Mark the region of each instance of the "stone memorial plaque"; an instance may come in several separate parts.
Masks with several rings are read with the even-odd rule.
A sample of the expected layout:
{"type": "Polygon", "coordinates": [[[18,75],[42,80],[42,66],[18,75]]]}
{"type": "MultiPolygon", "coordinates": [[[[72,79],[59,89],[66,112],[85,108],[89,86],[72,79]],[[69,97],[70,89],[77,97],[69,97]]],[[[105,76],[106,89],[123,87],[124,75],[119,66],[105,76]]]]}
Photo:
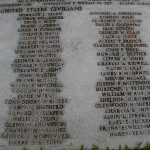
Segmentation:
{"type": "Polygon", "coordinates": [[[103,148],[109,147],[116,148],[120,145],[124,146],[127,144],[132,147],[141,142],[144,144],[149,141],[150,135],[150,32],[150,0],[0,0],[0,113],[0,150],[20,150],[26,145],[29,150],[38,150],[41,144],[44,150],[59,150],[63,149],[72,150],[78,150],[81,144],[90,147],[95,144],[103,148]]]}

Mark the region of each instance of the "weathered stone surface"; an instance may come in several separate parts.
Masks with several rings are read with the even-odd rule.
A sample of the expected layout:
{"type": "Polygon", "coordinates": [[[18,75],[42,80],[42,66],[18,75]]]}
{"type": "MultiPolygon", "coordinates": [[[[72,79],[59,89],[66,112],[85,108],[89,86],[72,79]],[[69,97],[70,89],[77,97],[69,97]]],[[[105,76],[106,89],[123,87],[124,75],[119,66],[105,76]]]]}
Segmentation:
{"type": "Polygon", "coordinates": [[[48,0],[4,0],[0,0],[0,62],[0,131],[1,135],[0,142],[0,150],[7,150],[20,149],[25,145],[32,150],[36,150],[41,144],[45,150],[53,149],[73,149],[77,150],[82,143],[88,147],[95,144],[105,148],[109,146],[116,149],[120,144],[124,146],[127,144],[133,147],[139,142],[149,142],[150,129],[149,109],[150,111],[150,84],[149,73],[150,67],[149,54],[150,32],[149,28],[150,2],[147,0],[132,0],[128,1],[120,0],[86,0],[82,1],[48,0]]]}

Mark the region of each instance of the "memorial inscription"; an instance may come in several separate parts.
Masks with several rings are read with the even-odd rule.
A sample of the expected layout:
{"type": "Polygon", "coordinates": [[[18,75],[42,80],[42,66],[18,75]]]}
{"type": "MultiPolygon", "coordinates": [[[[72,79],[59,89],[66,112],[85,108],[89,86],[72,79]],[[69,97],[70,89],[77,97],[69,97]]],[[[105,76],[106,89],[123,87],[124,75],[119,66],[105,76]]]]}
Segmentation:
{"type": "MultiPolygon", "coordinates": [[[[80,1],[60,0],[19,0],[13,1],[9,0],[4,2],[0,0],[0,15],[6,17],[16,13],[16,17],[11,18],[20,25],[18,29],[12,28],[19,37],[15,48],[11,50],[14,54],[12,64],[9,64],[12,74],[15,74],[15,79],[9,81],[9,91],[14,95],[5,99],[0,107],[5,104],[6,114],[4,118],[5,122],[0,121],[3,126],[1,133],[0,147],[2,145],[8,148],[20,148],[17,146],[29,145],[34,150],[33,145],[47,145],[46,150],[52,145],[51,149],[58,149],[62,148],[77,149],[81,143],[89,145],[96,144],[100,145],[104,148],[112,144],[116,148],[120,144],[128,144],[132,146],[140,141],[147,142],[148,137],[150,137],[150,112],[150,101],[149,56],[149,45],[150,39],[148,26],[150,13],[149,9],[150,3],[148,0],[87,0],[80,1]],[[73,14],[77,15],[80,14],[82,19],[91,21],[88,26],[80,25],[86,28],[89,33],[95,31],[94,44],[85,47],[84,41],[79,42],[80,47],[75,45],[76,51],[71,55],[65,50],[70,48],[62,42],[64,31],[63,21],[68,19],[73,14]],[[67,67],[67,62],[66,58],[74,57],[72,68],[80,63],[80,59],[76,59],[79,55],[77,54],[79,48],[81,53],[81,57],[85,52],[86,48],[89,50],[93,46],[91,60],[96,63],[93,67],[98,69],[92,72],[93,78],[97,77],[95,84],[86,87],[87,80],[91,81],[91,76],[83,80],[81,71],[78,77],[78,83],[82,79],[83,87],[79,83],[76,88],[72,83],[77,81],[68,77],[72,82],[66,86],[67,79],[62,73],[71,71],[67,67]],[[88,122],[95,122],[96,127],[90,126],[80,133],[78,126],[72,126],[81,119],[74,119],[74,113],[70,112],[72,107],[76,107],[76,112],[78,111],[77,106],[79,105],[74,95],[82,95],[83,100],[80,103],[84,115],[81,117],[88,125],[88,122]],[[93,99],[86,99],[86,93],[90,89],[94,94],[93,99]],[[67,88],[72,90],[70,96],[63,93],[67,88]],[[77,128],[73,133],[70,126],[77,128]],[[94,117],[88,116],[91,111],[94,117]],[[85,88],[84,92],[78,89],[85,88]],[[87,101],[93,101],[93,105],[87,101]],[[73,120],[71,124],[68,120],[73,120]],[[86,137],[87,132],[90,136],[86,137]],[[75,134],[80,136],[75,137],[75,134]],[[134,137],[134,140],[130,140],[134,137]]],[[[74,26],[76,30],[72,29],[66,41],[71,37],[80,37],[79,26],[74,26]]],[[[92,70],[88,64],[81,64],[85,70],[92,70]]],[[[80,15],[78,20],[68,23],[68,29],[70,24],[78,24],[80,19],[80,15]]],[[[82,40],[88,40],[88,37],[83,36],[82,40]]],[[[3,62],[1,70],[6,66],[3,62]]],[[[0,33],[0,39],[4,37],[0,33]]],[[[0,44],[0,50],[4,46],[0,44]]],[[[85,124],[82,121],[83,129],[85,124]]],[[[88,59],[84,56],[83,59],[88,59]]]]}
{"type": "Polygon", "coordinates": [[[48,9],[45,7],[40,7],[38,8],[29,8],[25,9],[19,13],[17,20],[21,22],[20,29],[18,29],[20,36],[18,43],[17,49],[15,51],[17,57],[12,65],[14,73],[18,73],[18,76],[15,82],[11,84],[12,92],[17,94],[17,97],[4,102],[9,105],[9,119],[6,123],[6,128],[3,137],[9,140],[9,145],[47,144],[61,144],[63,139],[69,138],[69,134],[67,134],[66,127],[66,123],[60,119],[64,112],[64,108],[68,101],[66,98],[59,97],[57,93],[61,93],[63,86],[60,82],[57,76],[63,67],[64,63],[60,55],[62,51],[59,35],[61,31],[61,28],[59,22],[63,17],[62,12],[44,13],[48,9]]]}
{"type": "Polygon", "coordinates": [[[97,108],[105,108],[105,114],[102,118],[107,121],[109,125],[100,126],[100,131],[108,131],[110,136],[111,137],[115,136],[142,135],[149,134],[149,108],[146,107],[149,106],[149,98],[150,82],[147,77],[149,74],[149,72],[143,68],[149,64],[144,58],[148,49],[148,45],[142,42],[142,40],[140,37],[140,28],[142,21],[138,16],[143,15],[139,12],[91,12],[91,15],[95,15],[98,16],[97,19],[92,20],[96,26],[102,26],[102,32],[100,29],[98,34],[102,34],[102,38],[93,46],[97,48],[97,56],[101,58],[96,65],[101,66],[107,68],[103,71],[99,73],[105,78],[97,82],[96,87],[96,91],[100,93],[100,91],[102,96],[99,101],[95,106],[97,108]]]}

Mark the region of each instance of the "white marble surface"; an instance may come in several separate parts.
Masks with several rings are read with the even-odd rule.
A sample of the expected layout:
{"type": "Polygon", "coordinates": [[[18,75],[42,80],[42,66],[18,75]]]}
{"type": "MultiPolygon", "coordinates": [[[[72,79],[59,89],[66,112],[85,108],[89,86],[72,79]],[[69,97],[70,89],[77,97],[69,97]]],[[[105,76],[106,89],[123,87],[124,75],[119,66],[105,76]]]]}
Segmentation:
{"type": "MultiPolygon", "coordinates": [[[[124,145],[128,144],[129,146],[134,147],[137,143],[142,141],[144,145],[144,143],[149,142],[150,137],[149,135],[139,136],[121,137],[117,137],[110,138],[106,133],[98,131],[99,125],[105,123],[102,117],[104,113],[104,109],[96,109],[94,105],[98,100],[98,96],[96,92],[95,87],[96,82],[100,79],[98,75],[99,69],[97,65],[96,49],[91,45],[96,42],[100,35],[99,36],[97,32],[98,30],[91,21],[92,17],[89,15],[90,11],[111,11],[115,12],[122,11],[137,11],[142,12],[142,16],[143,22],[141,28],[141,32],[142,40],[149,45],[150,41],[150,8],[147,6],[121,6],[116,3],[112,5],[108,6],[100,6],[96,5],[92,6],[83,6],[83,10],[79,12],[65,12],[64,15],[65,19],[61,21],[62,30],[61,35],[61,39],[63,50],[62,57],[65,63],[65,65],[59,76],[60,81],[64,84],[63,91],[60,95],[65,97],[69,99],[69,103],[65,107],[65,114],[63,118],[67,123],[67,129],[71,136],[71,139],[66,140],[63,145],[54,147],[49,145],[43,145],[44,150],[49,150],[65,148],[70,149],[77,150],[80,145],[83,144],[89,147],[93,144],[97,144],[103,148],[109,146],[112,148],[117,148],[120,144],[124,145]]],[[[4,125],[8,117],[8,106],[3,102],[7,99],[9,99],[15,96],[11,91],[10,84],[16,79],[17,75],[12,71],[11,65],[16,56],[14,52],[20,35],[16,32],[19,27],[19,23],[16,19],[18,14],[16,13],[14,14],[0,14],[0,133],[4,132],[4,125]]],[[[13,147],[8,145],[7,140],[0,138],[0,150],[8,150],[19,149],[22,147],[20,146],[13,147]]],[[[34,150],[39,146],[35,145],[36,146],[28,146],[30,150],[34,150]]],[[[150,51],[147,51],[147,56],[146,58],[149,63],[150,61],[149,57],[150,51]]],[[[6,0],[11,4],[12,0],[6,0]]],[[[0,4],[4,2],[3,0],[0,0],[0,4]]],[[[145,69],[149,70],[150,66],[145,69]]]]}

